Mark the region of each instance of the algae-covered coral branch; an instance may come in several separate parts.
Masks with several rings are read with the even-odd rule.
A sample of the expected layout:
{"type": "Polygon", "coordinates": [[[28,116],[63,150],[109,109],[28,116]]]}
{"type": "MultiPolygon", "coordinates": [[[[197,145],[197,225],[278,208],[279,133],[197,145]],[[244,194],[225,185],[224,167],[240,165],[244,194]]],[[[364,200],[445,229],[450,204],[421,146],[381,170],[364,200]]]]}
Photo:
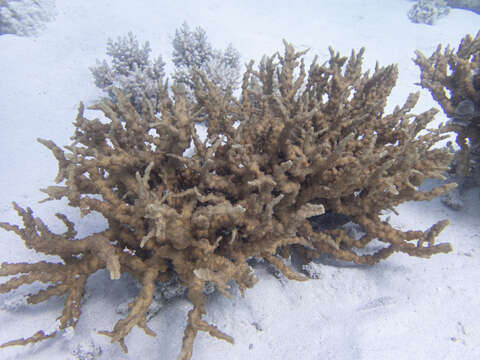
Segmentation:
{"type": "MultiPolygon", "coordinates": [[[[448,152],[432,146],[444,138],[444,128],[426,129],[436,111],[415,115],[410,112],[418,99],[418,94],[411,95],[402,107],[396,107],[391,114],[385,114],[384,107],[397,78],[397,66],[377,67],[373,73],[362,72],[362,50],[346,59],[330,49],[330,61],[322,65],[315,62],[306,70],[302,54],[285,42],[285,53],[263,58],[256,70],[250,62],[244,75],[241,94],[238,98],[222,91],[200,70],[193,77],[195,87],[194,98],[187,97],[181,85],[163,86],[157,114],[147,100],[139,113],[120,90],[114,90],[117,101],[105,100],[90,108],[102,111],[107,121],[84,118],[84,106],[80,105],[72,144],[64,149],[47,140],[39,140],[52,151],[59,163],[58,184],[44,189],[49,200],[65,198],[83,213],[98,212],[108,221],[107,230],[77,240],[73,224],[60,214],[68,230],[62,235],[53,234],[29,209],[16,208],[24,223],[24,228],[4,223],[0,226],[21,236],[29,247],[37,251],[61,256],[63,264],[2,264],[1,275],[16,275],[0,288],[0,292],[8,292],[23,284],[38,280],[52,286],[30,298],[30,302],[43,301],[54,295],[67,294],[60,329],[75,325],[80,313],[80,300],[86,279],[97,270],[106,268],[114,280],[126,271],[141,282],[141,291],[131,305],[127,317],[117,322],[112,331],[102,331],[127,352],[126,337],[135,325],[150,335],[155,334],[147,325],[146,312],[152,300],[155,283],[166,281],[174,274],[188,290],[188,298],[194,306],[188,315],[180,359],[191,359],[195,336],[200,331],[233,343],[232,337],[201,319],[206,312],[204,286],[212,282],[223,295],[230,296],[229,288],[233,279],[243,293],[258,281],[248,259],[263,257],[290,279],[306,280],[281,260],[295,249],[303,254],[305,261],[322,254],[357,263],[373,264],[397,251],[422,258],[450,251],[450,244],[435,244],[435,238],[448,222],[440,221],[427,231],[400,231],[380,218],[381,211],[410,200],[428,200],[450,189],[454,184],[445,185],[423,192],[417,188],[427,178],[442,178],[450,160],[448,152]],[[354,240],[341,228],[314,228],[311,221],[332,214],[339,214],[363,227],[364,236],[354,240]],[[376,238],[386,245],[374,254],[360,255],[354,250],[364,247],[376,238]],[[207,136],[202,140],[196,128],[207,120],[207,136]]],[[[53,334],[36,335],[6,345],[12,345],[38,341],[53,334]]]]}

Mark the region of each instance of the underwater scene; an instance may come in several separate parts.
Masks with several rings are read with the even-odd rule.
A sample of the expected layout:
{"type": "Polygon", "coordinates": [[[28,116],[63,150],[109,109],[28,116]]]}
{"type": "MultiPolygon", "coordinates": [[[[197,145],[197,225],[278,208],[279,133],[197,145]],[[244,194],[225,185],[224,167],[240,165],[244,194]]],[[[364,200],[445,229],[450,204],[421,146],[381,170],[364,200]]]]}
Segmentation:
{"type": "Polygon", "coordinates": [[[63,360],[141,359],[230,360],[472,359],[480,359],[480,125],[480,0],[376,0],[224,1],[0,0],[0,359],[63,360]]]}

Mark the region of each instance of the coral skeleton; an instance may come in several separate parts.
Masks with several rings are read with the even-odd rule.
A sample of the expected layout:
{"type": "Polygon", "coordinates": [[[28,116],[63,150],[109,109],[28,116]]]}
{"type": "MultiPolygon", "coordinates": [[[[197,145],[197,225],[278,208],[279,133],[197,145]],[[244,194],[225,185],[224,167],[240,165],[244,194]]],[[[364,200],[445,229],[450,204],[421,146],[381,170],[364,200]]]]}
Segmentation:
{"type": "Polygon", "coordinates": [[[29,337],[11,341],[1,346],[23,345],[54,337],[57,331],[75,326],[80,316],[82,295],[89,276],[105,268],[113,281],[126,272],[141,283],[138,295],[129,305],[129,313],[109,330],[101,331],[127,351],[127,336],[135,325],[150,335],[156,335],[147,325],[147,311],[153,299],[156,285],[177,276],[194,308],[189,311],[179,359],[191,359],[195,336],[201,331],[233,344],[233,338],[202,319],[206,312],[205,285],[210,282],[223,295],[231,297],[229,289],[234,281],[243,295],[258,281],[250,259],[264,259],[289,279],[302,281],[308,279],[284,262],[294,251],[307,263],[320,255],[328,254],[335,258],[359,264],[374,264],[396,252],[423,258],[452,250],[450,243],[436,243],[436,237],[449,222],[443,219],[426,230],[400,231],[381,218],[382,212],[404,202],[429,200],[452,189],[456,184],[445,184],[423,192],[419,187],[427,178],[442,178],[452,158],[448,151],[434,146],[446,137],[444,125],[434,129],[426,128],[437,111],[432,109],[417,115],[410,113],[420,95],[412,93],[403,105],[386,114],[384,109],[399,72],[396,66],[376,67],[373,72],[362,71],[363,49],[344,58],[330,48],[330,60],[321,65],[315,59],[307,70],[304,61],[305,51],[297,52],[291,44],[284,42],[284,52],[264,57],[256,68],[252,60],[246,67],[239,97],[224,92],[200,70],[194,76],[194,98],[189,100],[183,84],[163,85],[157,114],[146,98],[139,112],[119,89],[112,89],[118,101],[106,99],[89,108],[102,112],[107,120],[87,119],[84,115],[84,105],[80,103],[72,144],[62,149],[52,141],[38,139],[58,160],[59,170],[55,185],[43,189],[49,200],[65,199],[83,214],[100,213],[108,223],[106,230],[81,238],[77,237],[74,224],[65,215],[57,214],[67,228],[63,234],[55,234],[29,209],[13,204],[24,226],[0,223],[1,228],[17,233],[31,250],[60,257],[62,262],[1,263],[0,275],[11,277],[0,286],[0,294],[37,281],[49,285],[44,289],[28,296],[28,303],[36,304],[57,296],[65,296],[64,310],[59,319],[59,329],[49,333],[41,330],[29,337]],[[339,226],[321,226],[321,218],[335,213],[334,219],[347,219],[363,229],[362,237],[355,239],[339,226]],[[363,255],[357,251],[376,239],[383,245],[376,252],[363,255]],[[207,138],[200,139],[198,128],[207,119],[207,138]],[[317,219],[315,230],[310,219],[317,219]]]}
{"type": "Polygon", "coordinates": [[[240,74],[240,54],[230,43],[225,50],[214,49],[209,42],[206,32],[203,28],[198,27],[193,31],[185,21],[180,28],[176,29],[174,38],[172,42],[174,50],[172,56],[172,60],[176,68],[173,78],[178,82],[184,83],[188,89],[193,89],[192,73],[195,69],[199,69],[207,75],[210,81],[219,87],[224,92],[236,90],[239,84],[240,74]]]}
{"type": "Polygon", "coordinates": [[[105,59],[101,63],[98,59],[96,66],[90,69],[95,80],[95,85],[108,93],[114,102],[115,98],[112,88],[121,88],[125,96],[129,97],[136,110],[141,111],[143,99],[146,97],[150,102],[154,108],[156,108],[160,92],[158,82],[162,80],[165,74],[164,69],[165,64],[160,56],[153,60],[150,59],[150,45],[148,41],[141,46],[133,33],[129,32],[126,36],[120,37],[115,41],[111,39],[108,40],[106,53],[111,59],[111,66],[105,59]]]}

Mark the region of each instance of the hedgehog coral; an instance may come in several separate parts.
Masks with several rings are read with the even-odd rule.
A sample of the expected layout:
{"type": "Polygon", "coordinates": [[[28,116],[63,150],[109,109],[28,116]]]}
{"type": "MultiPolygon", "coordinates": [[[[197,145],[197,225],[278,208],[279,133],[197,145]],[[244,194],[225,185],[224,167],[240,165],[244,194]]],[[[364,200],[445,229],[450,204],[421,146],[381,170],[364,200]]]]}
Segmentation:
{"type": "MultiPolygon", "coordinates": [[[[181,85],[163,86],[158,115],[146,100],[139,114],[120,90],[115,90],[116,103],[106,99],[91,108],[103,112],[108,121],[84,118],[84,105],[80,105],[72,144],[63,150],[51,141],[39,139],[59,161],[58,183],[43,190],[50,200],[65,198],[83,213],[98,212],[107,220],[108,229],[77,240],[74,224],[63,215],[58,215],[68,229],[62,234],[54,234],[31,210],[14,205],[24,224],[23,228],[1,222],[0,227],[17,233],[34,251],[60,256],[63,263],[1,264],[0,276],[14,276],[0,286],[0,294],[12,291],[22,285],[38,281],[50,286],[28,297],[28,303],[39,303],[53,296],[66,295],[59,328],[75,327],[80,315],[81,298],[87,278],[100,269],[107,269],[112,279],[118,279],[122,273],[128,273],[141,282],[141,291],[129,307],[129,314],[115,324],[112,331],[102,331],[127,352],[126,337],[135,325],[154,336],[147,323],[146,312],[152,300],[156,282],[165,282],[174,274],[186,288],[193,307],[189,312],[179,359],[191,359],[195,336],[200,330],[232,343],[232,338],[204,320],[206,296],[202,290],[210,282],[226,297],[233,279],[243,293],[258,281],[248,260],[256,256],[267,260],[289,279],[302,280],[307,279],[282,262],[295,248],[306,260],[325,253],[339,259],[362,264],[373,264],[397,251],[424,258],[451,251],[451,244],[435,244],[435,238],[449,221],[441,221],[425,231],[400,231],[379,217],[381,212],[405,201],[428,200],[451,189],[454,184],[442,185],[426,192],[418,189],[426,178],[441,178],[451,159],[447,151],[432,146],[444,138],[444,128],[425,129],[436,113],[434,109],[415,116],[410,113],[419,96],[411,94],[405,104],[387,115],[383,110],[397,77],[397,66],[377,67],[373,73],[362,73],[363,49],[346,59],[330,49],[330,60],[322,66],[313,61],[307,73],[302,53],[285,41],[285,53],[263,58],[256,70],[250,61],[243,77],[241,97],[223,93],[203,72],[196,72],[194,99],[187,98],[181,85]],[[312,227],[312,221],[334,213],[361,226],[365,234],[359,239],[353,239],[340,227],[312,227]],[[376,238],[385,246],[373,254],[361,255],[354,250],[364,247],[376,238]],[[208,120],[207,137],[202,140],[197,132],[197,124],[208,120]]],[[[29,338],[12,341],[1,346],[33,343],[56,335],[40,331],[29,338]]]]}

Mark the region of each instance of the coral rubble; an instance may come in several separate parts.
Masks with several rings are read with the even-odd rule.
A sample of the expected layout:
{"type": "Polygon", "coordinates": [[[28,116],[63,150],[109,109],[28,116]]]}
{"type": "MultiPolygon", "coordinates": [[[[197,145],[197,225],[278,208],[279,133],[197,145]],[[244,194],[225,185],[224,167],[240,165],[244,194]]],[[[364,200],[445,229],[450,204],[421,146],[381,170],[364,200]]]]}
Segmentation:
{"type": "Polygon", "coordinates": [[[411,21],[415,23],[421,23],[430,25],[434,25],[440,18],[447,16],[450,10],[445,0],[418,0],[408,12],[408,16],[411,21]]]}
{"type": "MultiPolygon", "coordinates": [[[[98,212],[108,221],[107,230],[77,239],[74,224],[63,215],[57,215],[67,227],[64,234],[55,234],[28,208],[13,205],[24,223],[23,227],[1,222],[0,227],[17,233],[34,251],[61,257],[62,263],[40,262],[1,265],[0,276],[14,276],[0,286],[0,294],[37,281],[50,285],[27,299],[29,303],[39,303],[53,296],[66,295],[59,328],[74,327],[78,321],[82,294],[87,278],[100,269],[107,269],[112,279],[118,279],[122,273],[129,273],[141,283],[139,294],[129,306],[129,314],[116,323],[111,331],[102,331],[127,352],[126,337],[135,325],[150,335],[156,335],[147,325],[147,313],[157,283],[166,282],[174,276],[188,289],[187,295],[194,307],[189,312],[179,359],[191,359],[195,336],[200,330],[232,343],[234,339],[204,320],[206,296],[203,290],[208,282],[227,298],[233,280],[243,292],[258,282],[249,259],[264,258],[289,279],[306,280],[283,261],[294,250],[307,261],[321,254],[360,264],[374,264],[395,252],[426,258],[451,251],[449,243],[435,244],[435,238],[449,221],[440,221],[425,231],[400,231],[381,219],[381,212],[406,201],[428,200],[449,190],[456,185],[448,184],[421,192],[418,187],[428,178],[442,178],[452,157],[447,151],[433,146],[446,136],[444,127],[426,129],[436,113],[433,109],[417,115],[410,113],[420,95],[411,93],[403,107],[397,106],[390,115],[384,112],[387,98],[396,82],[397,66],[376,67],[373,72],[362,72],[363,49],[347,58],[330,49],[330,60],[322,66],[315,61],[306,70],[303,55],[285,41],[285,51],[263,59],[257,68],[250,62],[243,77],[241,96],[236,97],[224,92],[199,70],[194,77],[194,100],[189,100],[183,85],[162,86],[159,114],[146,99],[138,112],[122,92],[115,89],[116,102],[106,99],[91,108],[103,112],[108,121],[85,119],[83,103],[79,108],[72,145],[62,149],[50,141],[39,139],[53,154],[60,164],[56,184],[43,190],[50,200],[65,198],[83,213],[98,212]],[[359,239],[354,239],[343,229],[321,221],[324,214],[344,222],[347,218],[365,231],[359,239]],[[355,252],[376,238],[385,245],[372,254],[364,255],[355,252]],[[196,129],[208,119],[207,137],[202,140],[196,129]],[[311,218],[316,219],[316,227],[312,227],[311,218]]],[[[2,346],[33,343],[56,335],[40,331],[28,338],[11,341],[2,346]]]]}

